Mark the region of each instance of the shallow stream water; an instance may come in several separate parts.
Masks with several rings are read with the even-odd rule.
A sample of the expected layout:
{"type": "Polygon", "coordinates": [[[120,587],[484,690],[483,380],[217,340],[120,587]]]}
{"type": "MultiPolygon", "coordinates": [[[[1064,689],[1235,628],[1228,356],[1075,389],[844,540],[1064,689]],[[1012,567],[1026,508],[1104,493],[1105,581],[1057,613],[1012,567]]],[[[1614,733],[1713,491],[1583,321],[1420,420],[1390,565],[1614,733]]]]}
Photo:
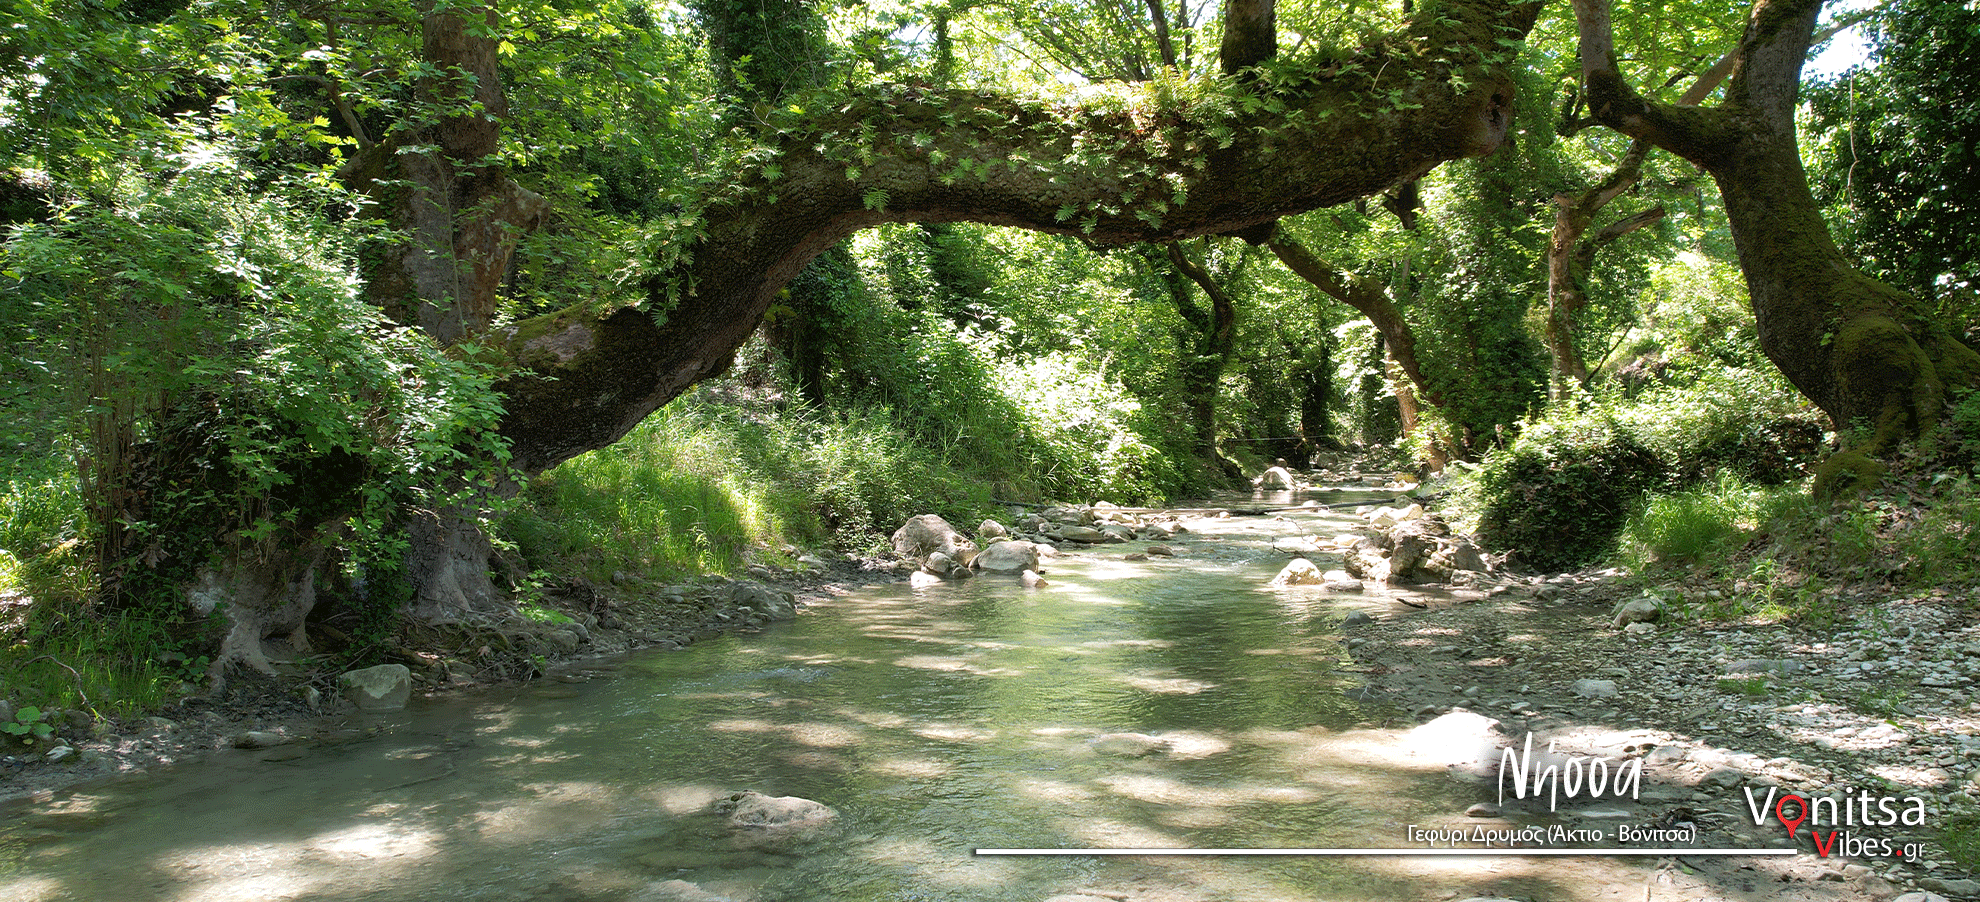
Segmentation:
{"type": "Polygon", "coordinates": [[[1288,556],[1271,550],[1274,538],[1345,529],[1343,513],[1188,521],[1176,559],[1122,560],[1145,544],[1102,546],[1049,561],[1050,587],[1028,591],[1014,577],[986,576],[914,592],[903,583],[814,603],[793,623],[603,664],[593,678],[421,701],[350,742],[216,753],[194,764],[80,788],[0,816],[0,900],[669,900],[1041,900],[1073,892],[1120,900],[1440,899],[1455,877],[1522,863],[1295,857],[998,857],[975,854],[983,848],[1295,848],[1403,845],[1406,824],[1458,821],[1477,789],[1393,759],[1393,737],[1352,701],[1337,600],[1316,592],[1265,588],[1288,556]],[[839,811],[835,825],[803,841],[760,842],[727,829],[709,804],[740,790],[813,798],[839,811]],[[1147,755],[1122,755],[1108,733],[1140,733],[1162,742],[1147,755]]]}

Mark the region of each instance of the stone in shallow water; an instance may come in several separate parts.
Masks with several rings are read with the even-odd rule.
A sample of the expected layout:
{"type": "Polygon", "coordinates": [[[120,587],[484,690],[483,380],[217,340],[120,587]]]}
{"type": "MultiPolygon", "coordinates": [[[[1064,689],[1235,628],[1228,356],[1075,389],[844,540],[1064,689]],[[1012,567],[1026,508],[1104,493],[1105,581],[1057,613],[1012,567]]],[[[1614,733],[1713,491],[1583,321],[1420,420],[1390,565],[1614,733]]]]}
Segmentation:
{"type": "Polygon", "coordinates": [[[1039,560],[1039,554],[1034,544],[1023,540],[1002,541],[990,545],[973,559],[971,566],[983,570],[997,572],[1020,572],[1035,568],[1039,560]]]}
{"type": "Polygon", "coordinates": [[[1163,748],[1167,744],[1163,739],[1146,734],[1122,732],[1103,734],[1089,741],[1089,745],[1100,754],[1118,757],[1138,757],[1147,755],[1163,748]]]}
{"type": "Polygon", "coordinates": [[[752,791],[746,791],[732,796],[718,804],[718,809],[727,812],[729,826],[739,828],[787,828],[820,826],[837,818],[837,812],[822,803],[793,796],[771,797],[752,791]]]}
{"type": "Polygon", "coordinates": [[[403,664],[385,664],[344,673],[339,679],[342,692],[360,711],[371,712],[397,711],[403,709],[409,700],[411,685],[411,673],[403,664]]]}

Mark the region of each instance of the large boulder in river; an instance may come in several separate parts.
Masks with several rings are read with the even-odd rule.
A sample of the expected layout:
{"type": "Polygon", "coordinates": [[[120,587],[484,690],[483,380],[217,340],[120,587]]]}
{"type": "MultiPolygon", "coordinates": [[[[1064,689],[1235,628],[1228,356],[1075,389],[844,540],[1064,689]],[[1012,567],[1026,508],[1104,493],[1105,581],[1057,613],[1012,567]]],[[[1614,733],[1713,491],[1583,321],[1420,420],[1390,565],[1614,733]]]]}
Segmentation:
{"type": "Polygon", "coordinates": [[[771,797],[751,790],[734,794],[716,803],[715,811],[726,816],[726,822],[737,845],[747,848],[788,853],[798,852],[816,844],[835,824],[839,813],[822,803],[794,796],[771,797]]]}
{"type": "Polygon", "coordinates": [[[941,551],[954,561],[965,561],[976,552],[976,545],[938,515],[924,514],[911,518],[891,536],[892,546],[900,556],[917,561],[926,561],[931,554],[941,551]]]}
{"type": "Polygon", "coordinates": [[[1273,587],[1281,587],[1301,585],[1319,585],[1325,582],[1324,574],[1314,563],[1304,558],[1296,558],[1287,564],[1269,584],[1273,587]]]}
{"type": "Polygon", "coordinates": [[[1103,543],[1112,541],[1107,534],[1098,529],[1086,526],[1068,526],[1061,529],[1060,537],[1067,541],[1087,543],[1103,543]]]}
{"type": "Polygon", "coordinates": [[[793,619],[796,615],[796,603],[792,593],[778,591],[759,583],[751,581],[739,581],[729,585],[726,590],[728,600],[734,607],[752,612],[766,619],[776,621],[793,619]]]}
{"type": "Polygon", "coordinates": [[[771,797],[752,790],[733,794],[716,804],[717,811],[727,815],[727,824],[733,828],[792,828],[821,826],[837,818],[837,812],[822,803],[794,796],[771,797]]]}
{"type": "MultiPolygon", "coordinates": [[[[1428,536],[1411,534],[1396,537],[1388,560],[1389,568],[1388,580],[1393,583],[1412,583],[1427,582],[1437,578],[1437,574],[1431,564],[1438,547],[1436,540],[1428,536]]],[[[1443,574],[1448,575],[1448,567],[1443,574]]]]}
{"type": "Polygon", "coordinates": [[[1039,559],[1038,547],[1032,542],[1021,540],[1013,540],[993,543],[980,552],[972,562],[972,566],[978,569],[996,572],[1019,572],[1036,569],[1039,559]]]}

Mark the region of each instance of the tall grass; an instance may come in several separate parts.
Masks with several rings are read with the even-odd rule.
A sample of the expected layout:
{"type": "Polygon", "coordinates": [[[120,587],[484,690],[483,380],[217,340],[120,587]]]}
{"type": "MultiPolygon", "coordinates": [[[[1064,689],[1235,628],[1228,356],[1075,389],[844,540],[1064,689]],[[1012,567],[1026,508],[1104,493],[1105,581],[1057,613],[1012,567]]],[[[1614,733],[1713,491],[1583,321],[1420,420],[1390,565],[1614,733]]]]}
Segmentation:
{"type": "Polygon", "coordinates": [[[506,520],[503,531],[532,566],[602,580],[623,569],[664,575],[731,574],[758,559],[778,560],[790,545],[831,545],[849,551],[870,551],[908,517],[930,511],[966,521],[991,509],[989,486],[981,479],[944,464],[936,452],[913,440],[880,409],[837,413],[790,409],[771,416],[768,407],[720,403],[696,392],[654,415],[615,445],[580,456],[537,479],[526,491],[525,505],[506,520]]]}
{"type": "Polygon", "coordinates": [[[39,596],[55,592],[66,594],[76,592],[74,567],[64,566],[63,548],[81,537],[84,515],[81,492],[72,469],[61,465],[67,461],[10,459],[5,462],[13,472],[0,487],[0,592],[23,592],[39,596]]]}
{"type": "Polygon", "coordinates": [[[1712,481],[1677,492],[1650,495],[1637,513],[1624,523],[1617,554],[1624,564],[1639,571],[1657,564],[1691,566],[1737,549],[1765,523],[1784,511],[1802,491],[1799,486],[1789,490],[1760,487],[1730,474],[1722,474],[1712,481]]]}

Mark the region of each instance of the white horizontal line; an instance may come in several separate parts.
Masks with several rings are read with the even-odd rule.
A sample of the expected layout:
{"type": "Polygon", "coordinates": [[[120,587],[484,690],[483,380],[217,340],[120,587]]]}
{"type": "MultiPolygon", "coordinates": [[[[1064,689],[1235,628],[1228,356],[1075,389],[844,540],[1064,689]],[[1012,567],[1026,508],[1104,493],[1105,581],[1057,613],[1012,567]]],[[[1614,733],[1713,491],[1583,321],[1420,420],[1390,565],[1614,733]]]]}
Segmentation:
{"type": "Polygon", "coordinates": [[[1653,856],[1782,856],[1799,854],[1801,850],[1792,848],[1740,849],[1736,848],[1685,848],[1663,849],[1619,848],[1339,848],[1313,849],[1126,849],[1104,848],[1069,849],[1004,849],[980,848],[972,851],[979,856],[1325,856],[1340,857],[1363,856],[1653,856]]]}

